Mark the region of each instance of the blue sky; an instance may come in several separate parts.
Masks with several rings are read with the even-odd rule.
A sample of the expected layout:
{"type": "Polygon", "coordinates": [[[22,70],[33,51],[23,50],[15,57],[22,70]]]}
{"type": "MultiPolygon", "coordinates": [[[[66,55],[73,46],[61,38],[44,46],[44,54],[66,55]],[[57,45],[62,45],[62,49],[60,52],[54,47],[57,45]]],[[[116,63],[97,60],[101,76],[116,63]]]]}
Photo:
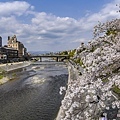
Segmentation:
{"type": "Polygon", "coordinates": [[[106,22],[107,20],[111,20],[116,18],[120,18],[120,13],[115,12],[120,8],[116,7],[116,4],[120,4],[120,0],[17,0],[19,1],[13,0],[0,0],[0,36],[2,36],[3,40],[3,45],[7,44],[7,37],[10,36],[12,37],[15,33],[17,36],[18,40],[22,42],[28,50],[29,51],[55,51],[68,50],[73,49],[79,47],[79,46],[81,42],[85,42],[86,43],[92,39],[93,26],[94,27],[97,23],[98,25],[98,21],[102,22],[106,22]]]}
{"type": "Polygon", "coordinates": [[[28,2],[35,6],[35,10],[38,11],[42,12],[51,13],[57,16],[64,17],[72,17],[78,19],[86,14],[87,11],[96,12],[100,11],[98,10],[101,9],[101,6],[107,3],[113,1],[111,0],[36,0],[36,2],[33,1],[35,0],[28,0],[28,2]],[[98,7],[93,7],[96,6],[98,7]]]}

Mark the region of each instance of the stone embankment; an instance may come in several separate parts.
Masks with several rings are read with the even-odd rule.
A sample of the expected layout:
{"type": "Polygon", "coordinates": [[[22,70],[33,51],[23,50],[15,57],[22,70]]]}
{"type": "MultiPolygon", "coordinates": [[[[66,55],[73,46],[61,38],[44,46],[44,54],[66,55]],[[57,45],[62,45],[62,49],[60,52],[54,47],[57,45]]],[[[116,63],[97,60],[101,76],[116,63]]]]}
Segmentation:
{"type": "Polygon", "coordinates": [[[24,61],[22,62],[11,63],[1,64],[0,67],[1,69],[8,72],[13,70],[25,67],[31,64],[29,63],[31,62],[24,61]]]}
{"type": "Polygon", "coordinates": [[[32,63],[28,61],[24,61],[22,62],[11,63],[1,64],[0,67],[0,73],[1,75],[0,84],[3,84],[10,80],[10,78],[5,75],[5,72],[8,72],[18,69],[28,66],[32,63]]]}

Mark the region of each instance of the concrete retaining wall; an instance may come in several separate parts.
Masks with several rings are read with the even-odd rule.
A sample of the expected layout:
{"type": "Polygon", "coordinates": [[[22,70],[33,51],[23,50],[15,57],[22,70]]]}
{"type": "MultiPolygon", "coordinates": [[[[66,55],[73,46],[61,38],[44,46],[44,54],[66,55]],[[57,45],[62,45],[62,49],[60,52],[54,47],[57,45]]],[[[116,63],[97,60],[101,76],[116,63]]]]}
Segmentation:
{"type": "Polygon", "coordinates": [[[1,70],[8,71],[6,72],[10,71],[21,68],[25,67],[31,64],[29,63],[31,62],[25,61],[24,62],[20,62],[12,63],[1,64],[0,66],[1,70]]]}

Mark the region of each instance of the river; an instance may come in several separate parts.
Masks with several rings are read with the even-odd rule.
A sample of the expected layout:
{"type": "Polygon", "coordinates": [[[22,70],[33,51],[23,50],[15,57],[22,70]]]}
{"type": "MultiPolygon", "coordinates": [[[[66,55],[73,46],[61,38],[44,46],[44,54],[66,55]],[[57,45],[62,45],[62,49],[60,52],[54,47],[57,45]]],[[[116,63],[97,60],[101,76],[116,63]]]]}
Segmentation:
{"type": "Polygon", "coordinates": [[[60,86],[66,86],[67,84],[68,76],[68,72],[67,67],[64,63],[56,62],[34,62],[36,63],[30,65],[28,67],[13,71],[7,74],[14,74],[16,77],[12,80],[0,86],[0,120],[54,120],[57,114],[61,104],[61,100],[63,99],[65,92],[62,96],[59,94],[59,90],[60,86]]]}

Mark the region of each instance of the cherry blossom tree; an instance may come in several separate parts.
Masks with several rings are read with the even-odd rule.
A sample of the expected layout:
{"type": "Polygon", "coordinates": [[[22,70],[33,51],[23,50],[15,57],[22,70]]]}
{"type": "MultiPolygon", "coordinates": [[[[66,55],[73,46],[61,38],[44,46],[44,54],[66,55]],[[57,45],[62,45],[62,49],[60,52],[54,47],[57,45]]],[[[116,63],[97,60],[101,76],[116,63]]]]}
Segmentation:
{"type": "Polygon", "coordinates": [[[107,119],[108,118],[115,119],[115,117],[117,117],[118,112],[120,109],[120,19],[114,19],[116,20],[108,21],[105,23],[100,23],[94,27],[94,39],[86,45],[85,46],[83,42],[79,48],[77,48],[74,56],[72,60],[70,60],[68,70],[69,68],[69,78],[67,90],[63,87],[61,87],[60,94],[62,93],[62,90],[66,90],[66,94],[63,100],[62,101],[61,109],[58,117],[57,120],[98,120],[103,117],[107,119]],[[115,115],[111,115],[111,111],[115,111],[115,115]]]}

